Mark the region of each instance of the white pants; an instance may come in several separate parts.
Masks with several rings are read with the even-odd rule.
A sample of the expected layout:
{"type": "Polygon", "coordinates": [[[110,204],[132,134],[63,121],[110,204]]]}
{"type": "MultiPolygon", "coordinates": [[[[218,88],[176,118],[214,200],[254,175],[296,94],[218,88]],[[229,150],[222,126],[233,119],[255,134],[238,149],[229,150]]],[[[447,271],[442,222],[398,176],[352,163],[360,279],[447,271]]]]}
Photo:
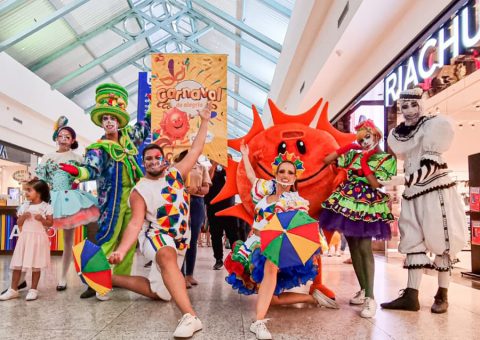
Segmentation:
{"type": "Polygon", "coordinates": [[[464,208],[459,195],[454,187],[440,189],[409,200],[403,199],[399,222],[400,236],[399,252],[407,255],[405,262],[405,268],[412,268],[433,267],[440,271],[448,271],[456,260],[456,255],[465,246],[467,229],[464,208]],[[425,252],[433,252],[436,256],[433,265],[425,252]]]}
{"type": "Polygon", "coordinates": [[[177,264],[181,270],[185,257],[186,249],[181,251],[177,250],[174,240],[171,236],[161,234],[153,236],[149,236],[143,228],[138,237],[139,245],[139,249],[142,254],[148,261],[152,261],[152,264],[148,278],[150,282],[151,290],[157,294],[161,300],[171,301],[171,296],[166,287],[163,281],[160,268],[156,260],[156,253],[163,247],[171,247],[177,251],[177,264]]]}

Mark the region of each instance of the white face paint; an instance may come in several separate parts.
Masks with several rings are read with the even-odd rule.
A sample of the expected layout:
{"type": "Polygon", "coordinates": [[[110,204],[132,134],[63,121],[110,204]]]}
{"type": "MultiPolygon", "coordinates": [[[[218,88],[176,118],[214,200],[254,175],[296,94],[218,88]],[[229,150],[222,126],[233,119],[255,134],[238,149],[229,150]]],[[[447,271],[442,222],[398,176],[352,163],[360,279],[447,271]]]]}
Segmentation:
{"type": "Polygon", "coordinates": [[[71,146],[74,141],[69,131],[65,129],[63,129],[58,133],[56,141],[57,141],[58,146],[62,149],[71,149],[71,146]]]}
{"type": "Polygon", "coordinates": [[[377,140],[376,136],[370,133],[367,133],[362,139],[358,141],[363,150],[368,151],[373,150],[377,146],[379,141],[377,140]]]}
{"type": "Polygon", "coordinates": [[[110,134],[114,133],[118,131],[119,124],[117,118],[113,116],[109,115],[103,115],[102,118],[102,126],[106,134],[110,134]]]}
{"type": "Polygon", "coordinates": [[[408,101],[406,100],[401,103],[400,110],[403,115],[404,115],[405,123],[407,125],[415,125],[418,121],[420,119],[421,113],[420,105],[418,101],[416,100],[410,100],[408,101]]]}

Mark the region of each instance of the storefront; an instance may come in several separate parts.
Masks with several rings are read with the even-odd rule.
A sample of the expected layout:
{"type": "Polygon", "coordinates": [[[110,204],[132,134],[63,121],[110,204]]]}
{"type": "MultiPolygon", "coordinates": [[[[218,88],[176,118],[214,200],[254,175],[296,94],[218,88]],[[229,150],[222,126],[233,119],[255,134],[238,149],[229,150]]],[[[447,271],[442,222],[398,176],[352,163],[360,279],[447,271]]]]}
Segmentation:
{"type": "MultiPolygon", "coordinates": [[[[23,203],[24,197],[22,191],[22,181],[32,177],[35,168],[41,159],[41,154],[22,148],[0,140],[0,253],[9,253],[14,250],[19,232],[17,224],[16,212],[19,205],[23,203]]],[[[62,231],[57,232],[52,228],[49,233],[51,244],[51,250],[55,252],[63,250],[63,238],[62,231]]],[[[84,232],[82,228],[77,228],[75,236],[75,242],[82,241],[84,232]]]]}
{"type": "MultiPolygon", "coordinates": [[[[388,149],[386,142],[387,133],[403,119],[397,112],[396,100],[402,90],[420,86],[424,92],[426,114],[433,115],[439,114],[446,115],[454,122],[456,133],[455,141],[449,151],[445,155],[452,176],[457,182],[457,188],[465,203],[465,212],[469,218],[470,191],[468,186],[469,174],[468,156],[480,152],[480,144],[474,142],[480,134],[480,0],[454,1],[432,23],[426,23],[426,28],[385,68],[333,119],[338,128],[352,132],[360,120],[371,119],[385,132],[384,147],[388,149]]],[[[400,201],[403,185],[387,189],[392,198],[393,212],[398,217],[400,210],[400,201]]],[[[397,227],[395,223],[392,227],[394,238],[387,246],[392,251],[396,249],[399,239],[397,227]]],[[[403,166],[399,161],[398,168],[401,174],[403,166]]]]}

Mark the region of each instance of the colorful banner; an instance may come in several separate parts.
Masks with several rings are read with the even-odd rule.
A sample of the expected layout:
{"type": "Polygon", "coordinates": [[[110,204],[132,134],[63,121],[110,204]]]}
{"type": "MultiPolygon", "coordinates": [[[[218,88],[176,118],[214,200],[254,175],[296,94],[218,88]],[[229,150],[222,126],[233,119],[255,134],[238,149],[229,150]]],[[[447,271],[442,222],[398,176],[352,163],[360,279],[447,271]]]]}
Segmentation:
{"type": "Polygon", "coordinates": [[[223,165],[227,166],[227,55],[197,54],[152,54],[152,130],[154,142],[162,146],[168,158],[171,158],[185,149],[189,148],[198,131],[200,120],[197,112],[205,107],[209,101],[212,105],[211,120],[209,125],[206,143],[203,154],[223,165]]]}
{"type": "MultiPolygon", "coordinates": [[[[139,72],[138,88],[137,109],[137,121],[143,121],[148,110],[150,104],[151,92],[151,76],[149,72],[139,72]]],[[[138,163],[144,172],[142,156],[142,152],[145,145],[151,143],[151,137],[150,135],[138,149],[139,153],[136,157],[138,163]]]]}
{"type": "MultiPolygon", "coordinates": [[[[17,242],[18,237],[20,233],[20,230],[17,225],[17,218],[15,214],[2,213],[0,216],[0,251],[13,251],[17,242]]],[[[48,232],[50,243],[50,250],[55,251],[62,251],[64,246],[63,241],[63,230],[58,230],[51,228],[48,232]]],[[[75,229],[74,238],[74,244],[81,242],[85,238],[84,227],[80,227],[75,229]]]]}

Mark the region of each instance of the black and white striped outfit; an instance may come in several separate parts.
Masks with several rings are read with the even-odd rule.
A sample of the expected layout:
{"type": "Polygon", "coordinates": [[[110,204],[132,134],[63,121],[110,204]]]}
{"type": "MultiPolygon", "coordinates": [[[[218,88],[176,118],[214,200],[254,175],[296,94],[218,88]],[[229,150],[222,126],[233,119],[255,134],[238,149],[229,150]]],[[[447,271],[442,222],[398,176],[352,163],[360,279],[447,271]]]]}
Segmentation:
{"type": "Polygon", "coordinates": [[[403,122],[389,133],[388,144],[398,157],[404,160],[405,184],[399,226],[401,237],[399,248],[400,252],[407,255],[405,262],[405,268],[413,268],[432,267],[440,271],[446,271],[450,269],[455,261],[456,255],[463,247],[466,241],[466,223],[464,209],[460,197],[455,188],[455,183],[448,173],[447,165],[441,155],[449,149],[454,137],[453,126],[448,118],[444,116],[422,116],[415,126],[405,126],[403,122]],[[437,256],[432,263],[425,253],[432,252],[437,256]]]}

